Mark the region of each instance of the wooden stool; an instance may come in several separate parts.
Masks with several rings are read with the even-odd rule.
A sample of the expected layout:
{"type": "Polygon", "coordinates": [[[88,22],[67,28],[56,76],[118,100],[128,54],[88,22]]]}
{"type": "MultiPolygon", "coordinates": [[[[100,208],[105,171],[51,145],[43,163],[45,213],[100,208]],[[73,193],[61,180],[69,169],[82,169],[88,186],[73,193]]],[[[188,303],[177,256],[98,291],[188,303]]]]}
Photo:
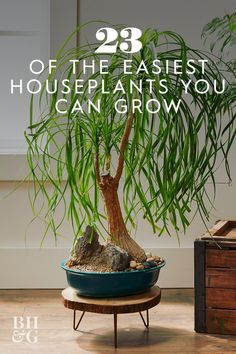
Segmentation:
{"type": "Polygon", "coordinates": [[[86,311],[87,312],[106,314],[114,314],[114,345],[117,349],[117,314],[132,313],[139,312],[139,313],[146,328],[149,328],[149,317],[148,310],[153,307],[157,305],[160,301],[161,297],[161,291],[159,287],[155,286],[143,293],[137,295],[133,295],[124,297],[102,298],[94,298],[79,296],[72,288],[68,287],[62,291],[62,296],[64,300],[64,307],[74,310],[73,323],[73,329],[77,330],[86,311]],[[81,316],[76,325],[76,311],[78,310],[82,311],[81,316]],[[146,322],[141,312],[146,310],[146,322]]]}

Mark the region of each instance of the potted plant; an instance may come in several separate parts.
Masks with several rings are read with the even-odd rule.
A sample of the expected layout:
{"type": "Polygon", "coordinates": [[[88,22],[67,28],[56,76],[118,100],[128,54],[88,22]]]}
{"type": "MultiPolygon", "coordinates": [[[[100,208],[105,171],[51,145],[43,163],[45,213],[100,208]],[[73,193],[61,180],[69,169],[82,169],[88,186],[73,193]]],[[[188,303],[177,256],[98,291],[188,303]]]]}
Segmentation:
{"type": "MultiPolygon", "coordinates": [[[[46,232],[50,227],[56,236],[60,225],[67,215],[73,226],[75,237],[70,260],[61,264],[67,272],[69,282],[76,288],[82,285],[81,294],[97,296],[122,295],[143,291],[157,280],[160,267],[164,265],[164,260],[146,255],[144,250],[130,235],[130,229],[134,227],[137,214],[142,213],[143,219],[151,224],[154,234],[171,233],[170,224],[178,235],[181,226],[184,231],[189,224],[193,208],[197,209],[203,219],[208,219],[209,213],[205,197],[209,195],[205,185],[210,179],[215,187],[214,171],[217,166],[217,156],[221,155],[226,163],[230,144],[227,135],[232,133],[234,116],[230,105],[228,80],[218,68],[213,57],[209,54],[189,48],[182,37],[171,31],[160,32],[149,28],[140,37],[141,49],[133,53],[119,45],[113,53],[100,54],[98,49],[102,43],[91,43],[69,50],[64,45],[56,57],[55,66],[44,80],[40,97],[41,115],[36,123],[33,116],[35,95],[32,95],[30,125],[26,135],[29,147],[27,156],[32,178],[35,183],[33,207],[40,191],[45,198],[47,210],[44,216],[48,222],[46,232]],[[97,257],[105,254],[102,263],[109,263],[109,273],[95,267],[97,257]],[[55,212],[59,208],[65,208],[62,218],[56,222],[55,212]],[[106,233],[108,246],[100,245],[97,236],[104,237],[106,233]],[[113,264],[113,258],[126,265],[125,269],[113,264]],[[86,225],[89,225],[84,236],[80,237],[86,225]],[[110,282],[117,285],[112,293],[110,282]],[[226,87],[222,92],[222,77],[226,87]],[[205,93],[206,80],[210,85],[205,93]],[[229,114],[222,117],[227,109],[229,114]],[[91,289],[91,275],[93,280],[91,289]]],[[[121,33],[124,27],[113,27],[117,34],[121,33]]],[[[117,43],[123,43],[120,36],[117,43]]],[[[67,43],[77,31],[68,38],[67,43]]]]}

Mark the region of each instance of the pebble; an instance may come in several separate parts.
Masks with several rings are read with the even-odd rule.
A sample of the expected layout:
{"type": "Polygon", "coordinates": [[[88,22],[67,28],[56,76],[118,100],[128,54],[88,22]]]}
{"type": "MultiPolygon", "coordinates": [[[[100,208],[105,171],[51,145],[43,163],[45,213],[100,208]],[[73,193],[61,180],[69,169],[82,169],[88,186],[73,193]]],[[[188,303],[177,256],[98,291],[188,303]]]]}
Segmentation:
{"type": "Polygon", "coordinates": [[[145,268],[144,267],[141,263],[140,265],[137,265],[136,268],[137,270],[141,270],[145,268]]]}
{"type": "Polygon", "coordinates": [[[144,262],[143,264],[145,269],[151,268],[157,266],[155,265],[154,265],[153,261],[152,263],[150,262],[144,262]]]}
{"type": "Polygon", "coordinates": [[[159,257],[157,256],[153,258],[155,259],[153,260],[157,261],[161,261],[163,260],[159,257]]]}
{"type": "Polygon", "coordinates": [[[148,262],[143,262],[143,265],[145,269],[147,269],[151,267],[150,263],[148,262]]]}
{"type": "Polygon", "coordinates": [[[162,263],[162,258],[157,256],[152,256],[152,254],[150,253],[146,253],[147,258],[146,261],[140,262],[134,261],[136,260],[131,260],[130,263],[129,267],[127,271],[130,271],[147,269],[155,267],[162,263]]]}
{"type": "Polygon", "coordinates": [[[136,268],[137,264],[137,262],[135,261],[130,261],[130,267],[132,268],[136,268]]]}

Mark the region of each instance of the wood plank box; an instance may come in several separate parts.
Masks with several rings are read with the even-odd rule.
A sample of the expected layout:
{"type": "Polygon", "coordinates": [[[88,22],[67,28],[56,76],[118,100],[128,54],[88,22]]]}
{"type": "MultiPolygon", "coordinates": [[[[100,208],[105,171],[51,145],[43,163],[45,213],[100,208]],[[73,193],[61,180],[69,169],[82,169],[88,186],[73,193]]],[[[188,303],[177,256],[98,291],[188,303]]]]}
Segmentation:
{"type": "Polygon", "coordinates": [[[236,221],[228,220],[221,220],[215,224],[213,228],[206,234],[201,239],[197,239],[194,244],[195,283],[195,331],[200,333],[227,334],[236,335],[236,221]]]}

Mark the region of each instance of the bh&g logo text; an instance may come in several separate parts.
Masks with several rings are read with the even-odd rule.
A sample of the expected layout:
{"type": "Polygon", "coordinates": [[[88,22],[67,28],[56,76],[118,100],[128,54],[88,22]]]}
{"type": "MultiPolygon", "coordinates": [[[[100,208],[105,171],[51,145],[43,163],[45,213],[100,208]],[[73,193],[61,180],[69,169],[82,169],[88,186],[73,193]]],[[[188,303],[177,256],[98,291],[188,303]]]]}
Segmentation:
{"type": "Polygon", "coordinates": [[[37,343],[38,339],[38,316],[26,316],[25,318],[21,316],[14,316],[13,319],[13,328],[12,341],[15,343],[20,343],[24,341],[28,342],[29,343],[37,343]]]}

